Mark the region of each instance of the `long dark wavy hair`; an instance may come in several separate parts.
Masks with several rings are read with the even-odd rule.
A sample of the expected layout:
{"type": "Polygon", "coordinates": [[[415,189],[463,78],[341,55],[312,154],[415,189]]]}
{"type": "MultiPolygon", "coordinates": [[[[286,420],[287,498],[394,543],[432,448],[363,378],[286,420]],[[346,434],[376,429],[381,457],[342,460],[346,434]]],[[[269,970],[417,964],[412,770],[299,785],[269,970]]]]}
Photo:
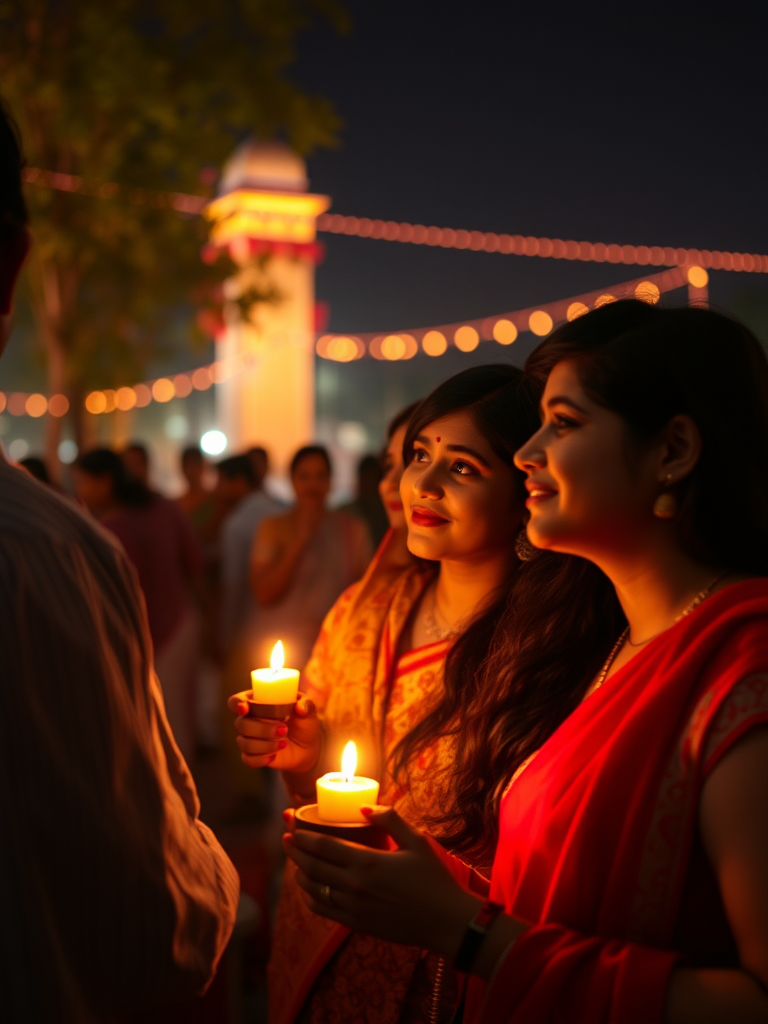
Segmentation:
{"type": "Polygon", "coordinates": [[[641,445],[651,442],[675,415],[687,414],[695,421],[702,438],[701,456],[691,474],[671,489],[679,501],[673,526],[682,550],[705,565],[758,575],[768,575],[768,363],[764,349],[749,329],[725,315],[701,307],[661,308],[630,299],[601,307],[557,329],[532,353],[526,364],[527,376],[543,385],[552,368],[562,360],[573,360],[582,386],[592,400],[622,417],[631,438],[641,445]]]}
{"type": "MultiPolygon", "coordinates": [[[[439,813],[420,807],[425,822],[446,847],[479,863],[489,864],[497,838],[497,819],[500,794],[518,766],[546,740],[578,704],[625,623],[613,588],[600,570],[581,558],[539,551],[528,561],[516,563],[505,586],[456,640],[446,660],[444,691],[439,701],[396,747],[390,763],[394,776],[404,780],[421,751],[443,736],[454,737],[455,757],[445,775],[445,789],[453,794],[448,810],[439,813]]],[[[538,427],[542,381],[508,365],[471,367],[442,384],[418,405],[410,420],[403,449],[406,466],[413,458],[413,440],[430,422],[452,413],[466,412],[499,457],[509,466],[522,493],[524,475],[514,467],[513,455],[538,427]]]]}

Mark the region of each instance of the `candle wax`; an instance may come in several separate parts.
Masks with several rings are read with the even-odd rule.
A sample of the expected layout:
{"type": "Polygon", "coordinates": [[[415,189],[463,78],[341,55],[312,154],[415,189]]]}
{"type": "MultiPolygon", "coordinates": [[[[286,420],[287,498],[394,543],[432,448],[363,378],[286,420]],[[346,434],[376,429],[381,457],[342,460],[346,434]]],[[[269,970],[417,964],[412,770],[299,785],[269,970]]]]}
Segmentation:
{"type": "Polygon", "coordinates": [[[323,821],[340,823],[367,822],[361,812],[361,808],[374,806],[378,802],[379,785],[377,781],[363,777],[350,776],[338,772],[327,774],[319,778],[316,782],[318,814],[323,821]]]}
{"type": "Polygon", "coordinates": [[[296,703],[298,694],[300,672],[297,670],[286,668],[266,668],[255,670],[251,672],[253,699],[256,703],[275,705],[296,703]]]}

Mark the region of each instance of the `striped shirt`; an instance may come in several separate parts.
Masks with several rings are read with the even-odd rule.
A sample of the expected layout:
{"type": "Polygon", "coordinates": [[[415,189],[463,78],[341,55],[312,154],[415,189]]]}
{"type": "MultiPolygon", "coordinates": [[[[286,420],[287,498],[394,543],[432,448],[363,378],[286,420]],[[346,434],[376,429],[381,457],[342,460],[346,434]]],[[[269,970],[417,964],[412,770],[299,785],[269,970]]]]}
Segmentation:
{"type": "Polygon", "coordinates": [[[238,875],[211,832],[198,820],[199,804],[192,778],[169,729],[153,667],[146,613],[133,568],[115,540],[83,516],[77,508],[5,460],[0,446],[0,1018],[9,1021],[93,1024],[114,1020],[118,1014],[199,991],[210,980],[232,930],[238,898],[238,875]]]}

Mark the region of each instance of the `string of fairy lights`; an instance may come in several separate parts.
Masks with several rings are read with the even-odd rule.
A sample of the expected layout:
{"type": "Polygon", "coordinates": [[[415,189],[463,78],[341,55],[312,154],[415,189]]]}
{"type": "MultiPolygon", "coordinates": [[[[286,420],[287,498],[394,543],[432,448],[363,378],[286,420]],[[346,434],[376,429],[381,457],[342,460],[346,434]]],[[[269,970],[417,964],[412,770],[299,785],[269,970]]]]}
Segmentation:
{"type": "MultiPolygon", "coordinates": [[[[633,297],[655,304],[663,293],[688,285],[695,298],[705,299],[709,274],[700,267],[672,268],[656,275],[625,282],[608,290],[597,290],[567,299],[485,318],[386,334],[380,333],[321,335],[316,342],[316,352],[324,359],[344,363],[369,356],[388,362],[407,361],[421,352],[430,357],[442,356],[452,346],[465,353],[473,352],[482,341],[493,341],[504,346],[510,345],[526,330],[539,337],[546,336],[558,321],[574,319],[590,310],[619,299],[633,297]]],[[[144,408],[154,402],[167,403],[176,398],[185,399],[195,391],[202,392],[229,379],[233,374],[258,364],[258,354],[249,352],[227,359],[220,359],[189,372],[153,379],[131,386],[91,391],[85,398],[85,408],[92,416],[144,408]]],[[[47,397],[40,393],[0,393],[0,413],[6,411],[13,416],[64,416],[69,408],[69,401],[62,393],[47,397]]]]}
{"type": "MultiPolygon", "coordinates": [[[[548,258],[672,268],[649,276],[568,299],[479,319],[387,333],[373,332],[319,335],[314,345],[320,358],[342,363],[369,357],[390,362],[409,360],[421,352],[430,357],[440,357],[452,347],[469,354],[484,340],[510,346],[525,330],[544,338],[560,320],[570,320],[605,303],[632,296],[656,303],[662,293],[687,285],[693,298],[706,299],[708,268],[740,272],[768,272],[768,256],[718,251],[594,243],[450,229],[322,213],[316,222],[319,231],[405,243],[548,258]]],[[[114,389],[93,390],[84,398],[85,410],[94,416],[143,408],[154,402],[163,404],[226,381],[231,375],[258,363],[253,352],[218,360],[193,370],[114,389]]],[[[24,175],[27,184],[105,199],[119,198],[131,203],[172,209],[185,214],[202,214],[210,200],[206,197],[130,187],[111,182],[91,182],[79,176],[26,167],[24,175]]],[[[47,415],[62,417],[70,410],[66,395],[0,391],[0,413],[37,418],[47,415]]]]}

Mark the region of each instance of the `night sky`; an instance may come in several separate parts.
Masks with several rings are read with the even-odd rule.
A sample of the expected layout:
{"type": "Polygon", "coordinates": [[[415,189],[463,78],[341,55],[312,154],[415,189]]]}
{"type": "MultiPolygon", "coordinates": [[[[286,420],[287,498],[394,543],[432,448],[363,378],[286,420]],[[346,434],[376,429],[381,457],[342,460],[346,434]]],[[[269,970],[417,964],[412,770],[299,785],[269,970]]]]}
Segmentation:
{"type": "MultiPolygon", "coordinates": [[[[434,0],[358,0],[348,4],[355,24],[349,37],[317,30],[303,40],[296,76],[307,88],[330,96],[346,123],[341,149],[314,155],[308,164],[312,190],[332,195],[334,212],[450,227],[594,241],[768,252],[766,66],[768,5],[761,3],[570,4],[434,0]]],[[[332,331],[395,330],[496,313],[551,300],[638,276],[639,268],[516,257],[323,235],[328,255],[318,274],[318,297],[330,302],[332,331]]],[[[755,318],[768,303],[768,275],[712,273],[712,301],[755,318]]]]}

